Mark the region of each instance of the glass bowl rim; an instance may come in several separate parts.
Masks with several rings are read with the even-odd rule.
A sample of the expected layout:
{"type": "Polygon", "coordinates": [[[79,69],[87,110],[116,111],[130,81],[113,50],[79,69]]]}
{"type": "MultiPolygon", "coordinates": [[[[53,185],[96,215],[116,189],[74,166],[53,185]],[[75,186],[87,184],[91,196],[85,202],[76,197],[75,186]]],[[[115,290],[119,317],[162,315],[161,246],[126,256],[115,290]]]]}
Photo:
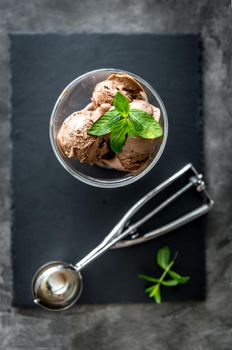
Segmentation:
{"type": "Polygon", "coordinates": [[[87,184],[95,187],[106,188],[117,188],[131,184],[137,181],[146,175],[153,168],[160,158],[163,152],[166,145],[168,134],[168,118],[166,109],[164,104],[160,96],[156,90],[146,81],[139,76],[135,74],[128,71],[122,69],[108,68],[102,68],[89,71],[79,76],[73,80],[64,88],[56,101],[52,111],[49,123],[49,136],[52,148],[57,159],[67,172],[71,174],[74,178],[87,184]],[[132,175],[125,178],[118,179],[114,180],[100,180],[90,176],[86,176],[72,169],[62,157],[53,136],[53,124],[56,112],[64,96],[69,89],[73,88],[76,84],[84,79],[89,76],[99,72],[120,72],[128,74],[132,76],[140,82],[154,95],[158,102],[160,106],[163,117],[164,123],[164,130],[162,143],[160,147],[158,152],[154,158],[146,168],[136,175],[132,175]]]}

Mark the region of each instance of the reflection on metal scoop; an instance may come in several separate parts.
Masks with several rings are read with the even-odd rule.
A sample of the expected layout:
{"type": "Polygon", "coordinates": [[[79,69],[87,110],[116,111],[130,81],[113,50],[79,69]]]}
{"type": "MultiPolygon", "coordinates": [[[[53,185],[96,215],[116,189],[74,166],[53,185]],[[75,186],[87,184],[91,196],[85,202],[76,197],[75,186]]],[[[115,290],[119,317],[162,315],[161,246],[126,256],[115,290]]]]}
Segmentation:
{"type": "Polygon", "coordinates": [[[87,265],[110,248],[120,248],[142,243],[171,231],[193,220],[209,211],[213,205],[213,201],[206,190],[202,175],[198,173],[192,165],[188,164],[175,174],[141,198],[138,202],[133,205],[101,243],[79,262],[74,265],[59,261],[50,262],[40,268],[34,276],[32,283],[32,291],[34,298],[34,302],[44,308],[55,311],[63,310],[68,308],[75,304],[81,294],[83,285],[82,281],[81,270],[87,265]],[[142,236],[135,234],[136,229],[179,197],[191,188],[195,188],[198,193],[202,193],[204,202],[200,207],[196,208],[171,222],[142,236]],[[136,222],[128,226],[131,219],[147,202],[161,191],[187,172],[191,172],[186,185],[185,185],[154,209],[136,222]]]}

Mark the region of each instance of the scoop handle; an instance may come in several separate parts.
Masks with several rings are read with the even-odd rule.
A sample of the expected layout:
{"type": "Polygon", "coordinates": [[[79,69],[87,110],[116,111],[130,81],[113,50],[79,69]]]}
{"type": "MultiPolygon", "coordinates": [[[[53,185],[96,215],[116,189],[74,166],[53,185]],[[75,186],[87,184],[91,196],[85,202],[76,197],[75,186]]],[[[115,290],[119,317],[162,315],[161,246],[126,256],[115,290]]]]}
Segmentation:
{"type": "MultiPolygon", "coordinates": [[[[104,241],[98,246],[94,249],[84,258],[75,265],[75,268],[79,271],[105,252],[114,245],[123,239],[140,226],[145,222],[147,221],[153,216],[165,208],[194,185],[192,181],[188,183],[182,188],[171,196],[145,216],[141,219],[127,228],[127,229],[120,234],[112,238],[108,243],[104,243],[104,241]]],[[[164,231],[163,234],[167,233],[169,231],[164,231]]],[[[153,237],[156,236],[155,234],[153,237]]]]}
{"type": "MultiPolygon", "coordinates": [[[[192,168],[192,164],[190,162],[169,178],[155,188],[153,189],[140,199],[129,209],[118,223],[112,230],[99,245],[95,248],[75,265],[75,269],[82,269],[86,264],[86,263],[90,262],[94,259],[100,255],[112,246],[115,242],[111,245],[107,244],[119,235],[119,238],[116,243],[123,238],[121,234],[126,224],[134,215],[137,212],[152,198],[172,183],[187,171],[192,168]],[[105,245],[108,248],[104,249],[105,245]],[[100,252],[102,253],[97,253],[100,252]]],[[[145,216],[136,227],[137,227],[147,220],[149,217],[145,216]]],[[[125,231],[126,235],[133,231],[134,227],[130,227],[130,229],[125,231]]],[[[151,216],[155,214],[154,211],[148,215],[151,216]]],[[[162,209],[167,205],[162,204],[162,209]]],[[[155,212],[159,211],[160,209],[156,208],[155,212]]]]}
{"type": "Polygon", "coordinates": [[[107,243],[104,243],[104,241],[94,249],[85,257],[77,263],[76,264],[74,267],[75,269],[79,271],[81,270],[94,260],[105,252],[111,247],[119,241],[126,237],[132,230],[132,229],[130,226],[129,228],[119,235],[112,239],[107,243]]]}

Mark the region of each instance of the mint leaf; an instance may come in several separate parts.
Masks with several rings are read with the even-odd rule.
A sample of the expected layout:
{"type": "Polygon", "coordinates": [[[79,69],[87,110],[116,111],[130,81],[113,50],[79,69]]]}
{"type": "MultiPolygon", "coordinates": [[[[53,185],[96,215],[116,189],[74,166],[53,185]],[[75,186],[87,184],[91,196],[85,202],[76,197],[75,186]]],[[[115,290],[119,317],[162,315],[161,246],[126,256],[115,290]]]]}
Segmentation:
{"type": "Polygon", "coordinates": [[[169,269],[168,274],[180,284],[184,284],[188,282],[190,278],[189,276],[183,276],[183,277],[176,273],[176,272],[170,270],[169,269]]]}
{"type": "Polygon", "coordinates": [[[138,134],[134,126],[133,122],[130,122],[132,121],[128,118],[126,119],[127,121],[127,129],[128,135],[129,135],[134,138],[138,135],[138,134]]]}
{"type": "Polygon", "coordinates": [[[159,280],[155,278],[142,274],[139,274],[138,277],[142,279],[146,280],[150,282],[158,282],[159,280]]]}
{"type": "Polygon", "coordinates": [[[161,302],[161,297],[160,288],[158,288],[157,293],[155,295],[155,300],[157,304],[160,304],[161,302]]]}
{"type": "Polygon", "coordinates": [[[130,108],[129,101],[124,95],[119,92],[117,92],[114,98],[113,103],[114,107],[120,112],[123,117],[128,117],[130,108]]]}
{"type": "Polygon", "coordinates": [[[154,287],[155,286],[152,286],[147,288],[146,287],[145,291],[148,295],[149,294],[150,297],[150,294],[152,294],[154,287]]]}
{"type": "Polygon", "coordinates": [[[168,246],[164,246],[164,247],[158,250],[156,258],[157,263],[161,268],[165,270],[167,267],[170,261],[170,250],[168,246]]]}
{"type": "Polygon", "coordinates": [[[157,304],[160,304],[161,302],[161,297],[160,288],[160,284],[157,284],[154,289],[150,296],[154,297],[155,300],[157,304]]]}
{"type": "Polygon", "coordinates": [[[127,129],[127,122],[126,118],[124,118],[114,123],[112,127],[110,139],[110,145],[112,150],[117,154],[120,152],[124,145],[126,141],[127,129]]]}
{"type": "MultiPolygon", "coordinates": [[[[168,286],[174,286],[179,284],[179,282],[178,281],[174,279],[168,280],[160,280],[156,278],[146,275],[142,274],[139,274],[138,277],[147,281],[151,282],[160,283],[161,285],[168,286]]],[[[147,290],[149,289],[148,287],[147,290]]]]}
{"type": "Polygon", "coordinates": [[[131,109],[129,114],[130,118],[133,122],[136,129],[139,135],[145,138],[151,139],[160,137],[164,134],[162,128],[158,122],[149,114],[143,111],[136,109],[131,109]]]}
{"type": "Polygon", "coordinates": [[[169,280],[164,280],[160,282],[162,285],[169,287],[175,286],[179,284],[179,282],[177,280],[173,279],[169,280]]]}
{"type": "Polygon", "coordinates": [[[146,294],[147,293],[150,298],[154,298],[157,304],[160,304],[161,302],[161,301],[160,284],[155,284],[157,285],[154,285],[145,289],[146,294]]]}
{"type": "Polygon", "coordinates": [[[121,118],[121,116],[119,112],[115,109],[111,111],[109,111],[107,112],[100,117],[91,127],[88,131],[88,134],[97,136],[101,136],[110,133],[113,126],[115,122],[119,121],[121,118]]]}
{"type": "Polygon", "coordinates": [[[141,134],[139,133],[142,132],[143,128],[143,122],[142,124],[141,119],[137,118],[137,114],[131,113],[131,109],[129,115],[129,118],[128,118],[133,125],[135,130],[136,130],[137,134],[141,134]]]}

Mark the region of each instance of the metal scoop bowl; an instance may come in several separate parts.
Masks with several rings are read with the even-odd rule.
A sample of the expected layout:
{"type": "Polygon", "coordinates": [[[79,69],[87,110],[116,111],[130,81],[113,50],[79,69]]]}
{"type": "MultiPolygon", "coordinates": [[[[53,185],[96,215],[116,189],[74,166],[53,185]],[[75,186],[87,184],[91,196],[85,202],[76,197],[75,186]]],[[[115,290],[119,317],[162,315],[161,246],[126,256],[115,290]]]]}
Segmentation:
{"type": "Polygon", "coordinates": [[[55,311],[64,310],[74,305],[79,298],[82,292],[83,285],[81,273],[73,266],[64,262],[60,261],[53,261],[41,266],[34,276],[32,283],[32,290],[34,297],[34,302],[44,308],[55,311]]]}

